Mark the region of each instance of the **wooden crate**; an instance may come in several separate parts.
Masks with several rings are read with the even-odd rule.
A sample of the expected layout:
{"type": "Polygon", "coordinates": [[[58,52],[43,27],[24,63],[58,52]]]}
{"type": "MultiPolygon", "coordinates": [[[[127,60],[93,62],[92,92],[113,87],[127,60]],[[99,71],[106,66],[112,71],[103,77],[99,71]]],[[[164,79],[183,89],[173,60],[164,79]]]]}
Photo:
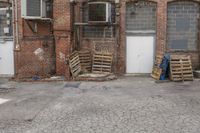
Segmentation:
{"type": "Polygon", "coordinates": [[[190,56],[182,56],[178,55],[174,55],[172,57],[171,55],[170,64],[171,79],[174,81],[180,81],[193,80],[194,78],[193,74],[192,65],[191,61],[190,56]]]}
{"type": "Polygon", "coordinates": [[[69,60],[69,65],[71,73],[73,77],[77,77],[78,75],[81,71],[81,66],[79,57],[79,53],[76,51],[75,51],[70,55],[69,60]]]}
{"type": "Polygon", "coordinates": [[[79,55],[80,62],[82,71],[87,72],[91,72],[92,68],[92,61],[91,52],[88,50],[80,50],[82,51],[78,51],[79,55]]]}
{"type": "Polygon", "coordinates": [[[111,53],[105,53],[99,52],[95,52],[93,56],[93,60],[92,71],[94,73],[111,73],[112,69],[112,62],[113,58],[111,53]]]}

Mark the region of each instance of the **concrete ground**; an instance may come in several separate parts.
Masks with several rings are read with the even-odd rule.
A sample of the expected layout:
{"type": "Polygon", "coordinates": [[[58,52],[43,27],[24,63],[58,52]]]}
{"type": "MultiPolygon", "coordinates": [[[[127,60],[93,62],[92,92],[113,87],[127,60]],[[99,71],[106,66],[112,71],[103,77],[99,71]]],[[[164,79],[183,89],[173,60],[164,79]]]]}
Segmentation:
{"type": "Polygon", "coordinates": [[[156,83],[153,79],[146,77],[122,77],[117,80],[104,82],[61,82],[39,83],[21,83],[9,82],[4,79],[0,79],[0,101],[7,99],[8,101],[0,104],[0,133],[200,133],[200,80],[196,80],[193,82],[175,83],[171,82],[161,83],[156,83]]]}

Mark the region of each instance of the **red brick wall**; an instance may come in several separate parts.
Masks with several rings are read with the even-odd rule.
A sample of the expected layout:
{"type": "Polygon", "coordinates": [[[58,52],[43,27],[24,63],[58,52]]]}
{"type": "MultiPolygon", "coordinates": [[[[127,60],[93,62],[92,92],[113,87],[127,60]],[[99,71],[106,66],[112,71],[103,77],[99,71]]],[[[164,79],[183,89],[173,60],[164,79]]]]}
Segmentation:
{"type": "MultiPolygon", "coordinates": [[[[13,4],[14,8],[18,7],[18,20],[15,19],[16,15],[15,14],[14,21],[14,33],[16,30],[16,23],[18,26],[18,35],[19,45],[18,47],[16,33],[15,36],[15,76],[18,78],[30,77],[34,76],[47,77],[55,73],[55,51],[54,40],[51,28],[52,28],[50,21],[31,20],[24,20],[21,16],[21,0],[17,0],[18,4],[17,5],[13,4]],[[33,28],[36,24],[37,28],[37,32],[33,32],[29,26],[28,27],[28,22],[33,28]]],[[[14,10],[15,12],[16,14],[16,10],[14,10]]]]}
{"type": "Polygon", "coordinates": [[[54,0],[53,6],[54,12],[53,10],[54,23],[53,27],[55,39],[56,51],[56,74],[59,75],[65,75],[65,76],[68,80],[69,76],[70,78],[69,67],[66,61],[71,51],[71,28],[72,30],[71,23],[71,9],[69,0],[54,0]]]}
{"type": "MultiPolygon", "coordinates": [[[[187,52],[189,51],[175,52],[167,51],[166,45],[167,39],[167,6],[168,2],[172,2],[176,0],[149,0],[157,3],[157,24],[156,43],[156,53],[158,54],[162,54],[166,52],[169,52],[173,54],[185,54],[190,55],[192,56],[193,68],[193,69],[197,69],[200,67],[199,56],[200,53],[196,52],[187,52]]],[[[126,42],[126,36],[125,31],[126,33],[126,28],[125,24],[126,22],[125,18],[126,10],[126,2],[133,2],[137,0],[121,0],[120,3],[120,24],[120,45],[118,50],[119,52],[118,61],[119,59],[118,64],[117,69],[118,67],[118,72],[122,74],[126,72],[126,48],[125,50],[126,42]]],[[[200,2],[200,0],[194,0],[192,1],[200,2]]]]}
{"type": "MultiPolygon", "coordinates": [[[[67,63],[67,59],[69,55],[72,51],[73,42],[74,38],[72,37],[73,31],[72,22],[73,16],[71,11],[70,0],[54,0],[53,5],[53,23],[52,28],[48,23],[42,22],[38,22],[38,33],[34,35],[29,28],[24,20],[20,17],[21,11],[20,6],[18,6],[18,10],[19,20],[18,19],[19,27],[19,37],[20,49],[16,49],[15,56],[16,71],[16,75],[25,76],[29,76],[37,74],[42,75],[51,73],[50,71],[46,72],[45,70],[52,70],[46,61],[40,61],[36,55],[35,57],[34,51],[39,48],[45,49],[47,47],[43,47],[45,41],[47,41],[50,46],[47,48],[46,53],[50,56],[44,58],[48,59],[55,54],[55,63],[51,65],[56,66],[55,70],[57,75],[64,75],[68,80],[70,77],[69,67],[67,63]],[[53,35],[54,37],[54,41],[51,37],[50,39],[47,38],[53,35]],[[33,65],[26,66],[29,62],[33,65]],[[53,33],[51,32],[51,28],[53,29],[53,33]],[[30,40],[34,38],[34,41],[30,40]],[[32,62],[36,62],[35,64],[32,62]]],[[[126,2],[134,2],[134,0],[120,0],[119,9],[119,16],[116,16],[116,20],[119,25],[117,29],[119,34],[116,36],[116,40],[112,43],[116,45],[116,53],[117,58],[115,60],[115,68],[118,70],[114,71],[118,74],[124,74],[126,71],[126,36],[126,18],[125,20],[126,12],[126,2]]],[[[157,20],[156,53],[162,53],[166,52],[167,32],[167,2],[171,2],[173,0],[150,0],[157,3],[157,20]]],[[[179,52],[179,54],[188,54],[192,55],[193,64],[195,68],[199,67],[199,52],[179,52]]],[[[92,39],[88,40],[83,38],[82,42],[82,46],[86,48],[92,48],[92,39]]],[[[77,16],[76,20],[81,22],[81,16],[77,16]]],[[[19,5],[21,0],[18,0],[19,5]]]]}

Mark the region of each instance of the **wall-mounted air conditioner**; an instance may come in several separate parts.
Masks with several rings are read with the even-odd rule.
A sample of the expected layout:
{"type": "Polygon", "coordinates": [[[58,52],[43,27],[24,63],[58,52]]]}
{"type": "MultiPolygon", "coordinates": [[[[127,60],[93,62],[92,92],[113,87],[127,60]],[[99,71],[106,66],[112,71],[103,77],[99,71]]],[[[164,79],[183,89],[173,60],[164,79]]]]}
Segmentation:
{"type": "Polygon", "coordinates": [[[52,9],[52,5],[51,0],[21,0],[21,4],[22,18],[39,19],[46,18],[50,18],[51,16],[52,9]]]}
{"type": "Polygon", "coordinates": [[[111,22],[111,4],[107,2],[90,2],[89,1],[88,6],[89,4],[88,9],[89,7],[88,12],[89,16],[88,20],[89,22],[98,23],[106,23],[111,22]]]}

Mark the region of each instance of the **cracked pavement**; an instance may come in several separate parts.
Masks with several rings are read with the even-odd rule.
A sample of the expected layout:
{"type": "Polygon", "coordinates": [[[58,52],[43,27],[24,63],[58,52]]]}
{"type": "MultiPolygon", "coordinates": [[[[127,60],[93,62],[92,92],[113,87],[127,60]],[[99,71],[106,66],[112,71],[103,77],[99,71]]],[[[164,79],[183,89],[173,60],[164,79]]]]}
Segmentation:
{"type": "Polygon", "coordinates": [[[153,79],[146,77],[122,77],[116,80],[104,82],[61,82],[39,83],[19,83],[0,80],[0,88],[7,88],[7,91],[0,91],[0,98],[10,99],[10,101],[0,105],[0,133],[200,133],[200,80],[196,80],[192,82],[184,82],[176,83],[172,82],[160,83],[156,83],[153,79]]]}

